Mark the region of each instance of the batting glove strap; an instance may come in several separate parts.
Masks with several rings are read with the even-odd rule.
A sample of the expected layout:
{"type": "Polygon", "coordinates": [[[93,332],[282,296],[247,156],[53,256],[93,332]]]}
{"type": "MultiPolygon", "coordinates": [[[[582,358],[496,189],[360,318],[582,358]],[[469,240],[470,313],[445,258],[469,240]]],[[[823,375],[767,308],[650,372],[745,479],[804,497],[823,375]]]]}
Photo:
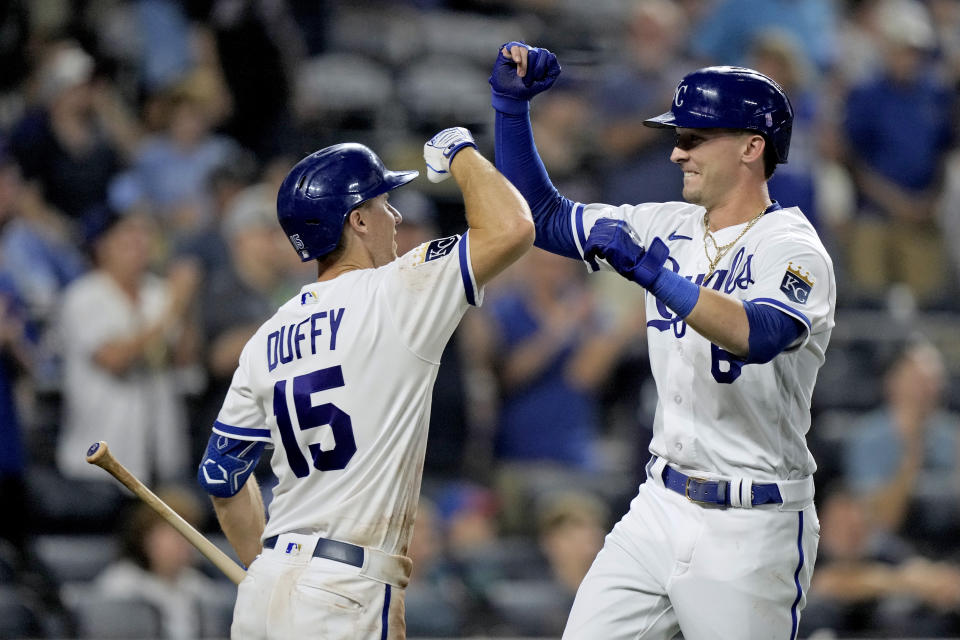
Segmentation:
{"type": "Polygon", "coordinates": [[[424,157],[427,169],[428,180],[437,183],[447,179],[450,174],[450,164],[455,155],[465,147],[478,148],[470,131],[462,127],[452,127],[439,132],[424,145],[424,157]]]}
{"type": "Polygon", "coordinates": [[[645,288],[649,289],[661,273],[664,264],[669,254],[669,250],[663,241],[657,236],[643,254],[640,259],[633,268],[633,280],[645,288]]]}

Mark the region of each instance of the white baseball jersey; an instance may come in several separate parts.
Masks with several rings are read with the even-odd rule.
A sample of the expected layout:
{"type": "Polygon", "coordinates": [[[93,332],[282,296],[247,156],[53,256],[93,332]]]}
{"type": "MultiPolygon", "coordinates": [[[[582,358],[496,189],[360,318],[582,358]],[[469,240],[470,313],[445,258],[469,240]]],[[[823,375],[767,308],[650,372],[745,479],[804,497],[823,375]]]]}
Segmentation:
{"type": "MultiPolygon", "coordinates": [[[[797,208],[782,209],[774,204],[719,262],[714,273],[704,282],[709,265],[705,252],[704,207],[687,203],[672,202],[616,206],[597,204],[575,206],[571,222],[580,253],[594,223],[601,217],[627,221],[646,247],[658,236],[669,246],[668,267],[695,282],[738,298],[774,307],[801,321],[807,330],[797,342],[767,364],[744,364],[694,331],[649,292],[646,296],[648,351],[659,398],[650,450],[682,471],[701,471],[725,477],[747,476],[757,480],[793,480],[810,476],[817,468],[804,439],[810,425],[811,396],[834,324],[835,282],[832,262],[812,226],[797,208]]],[[[733,242],[747,223],[721,229],[713,234],[718,246],[733,242]]],[[[710,244],[710,258],[715,257],[714,246],[710,244]]]]}
{"type": "Polygon", "coordinates": [[[266,441],[273,445],[271,467],[277,478],[264,538],[287,532],[311,533],[380,550],[391,555],[406,555],[419,494],[433,387],[442,351],[469,305],[481,303],[482,294],[472,274],[467,233],[426,243],[381,268],[350,271],[330,281],[309,283],[262,325],[246,345],[215,426],[216,433],[238,439],[266,441]]]}

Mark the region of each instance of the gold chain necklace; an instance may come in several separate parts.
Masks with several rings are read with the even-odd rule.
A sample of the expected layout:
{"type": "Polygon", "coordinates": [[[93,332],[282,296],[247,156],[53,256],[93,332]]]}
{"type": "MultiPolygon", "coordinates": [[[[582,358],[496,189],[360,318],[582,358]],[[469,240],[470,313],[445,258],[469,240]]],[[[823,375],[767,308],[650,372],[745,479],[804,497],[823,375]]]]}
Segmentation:
{"type": "Polygon", "coordinates": [[[719,262],[734,245],[749,231],[765,212],[766,207],[747,223],[745,227],[733,241],[719,247],[709,227],[709,213],[705,212],[703,217],[704,235],[704,252],[709,264],[709,269],[703,280],[704,283],[712,276],[719,262]],[[715,253],[715,257],[711,259],[709,253],[707,241],[709,240],[713,245],[715,253]]]}

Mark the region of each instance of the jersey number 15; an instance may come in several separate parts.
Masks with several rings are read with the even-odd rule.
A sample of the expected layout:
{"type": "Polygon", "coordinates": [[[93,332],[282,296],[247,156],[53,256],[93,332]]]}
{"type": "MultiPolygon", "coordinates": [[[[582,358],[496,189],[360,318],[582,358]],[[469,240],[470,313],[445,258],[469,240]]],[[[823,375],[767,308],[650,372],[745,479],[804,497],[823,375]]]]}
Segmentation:
{"type": "MultiPolygon", "coordinates": [[[[312,404],[312,394],[344,386],[341,366],[335,366],[294,377],[292,381],[293,408],[301,431],[329,425],[334,439],[334,447],[324,451],[319,443],[308,444],[308,449],[313,461],[313,467],[321,471],[344,469],[357,450],[350,416],[332,403],[312,404]]],[[[287,380],[276,381],[274,388],[273,409],[277,419],[278,428],[289,465],[298,478],[306,477],[312,470],[297,441],[290,416],[286,393],[287,380]]]]}

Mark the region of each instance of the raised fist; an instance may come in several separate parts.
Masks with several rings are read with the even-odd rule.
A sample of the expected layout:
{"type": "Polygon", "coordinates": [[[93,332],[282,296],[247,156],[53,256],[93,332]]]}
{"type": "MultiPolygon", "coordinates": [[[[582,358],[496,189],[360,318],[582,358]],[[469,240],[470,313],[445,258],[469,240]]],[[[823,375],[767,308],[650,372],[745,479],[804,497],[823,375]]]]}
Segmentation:
{"type": "Polygon", "coordinates": [[[489,80],[492,90],[492,104],[498,110],[513,113],[527,108],[524,102],[528,101],[534,96],[550,88],[559,76],[561,68],[556,56],[548,50],[543,48],[532,47],[521,42],[513,41],[501,46],[489,80]]]}
{"type": "Polygon", "coordinates": [[[477,147],[469,130],[462,127],[454,127],[440,131],[424,144],[424,158],[427,169],[427,177],[431,182],[438,183],[447,179],[450,175],[450,164],[456,153],[466,146],[477,147]]]}

